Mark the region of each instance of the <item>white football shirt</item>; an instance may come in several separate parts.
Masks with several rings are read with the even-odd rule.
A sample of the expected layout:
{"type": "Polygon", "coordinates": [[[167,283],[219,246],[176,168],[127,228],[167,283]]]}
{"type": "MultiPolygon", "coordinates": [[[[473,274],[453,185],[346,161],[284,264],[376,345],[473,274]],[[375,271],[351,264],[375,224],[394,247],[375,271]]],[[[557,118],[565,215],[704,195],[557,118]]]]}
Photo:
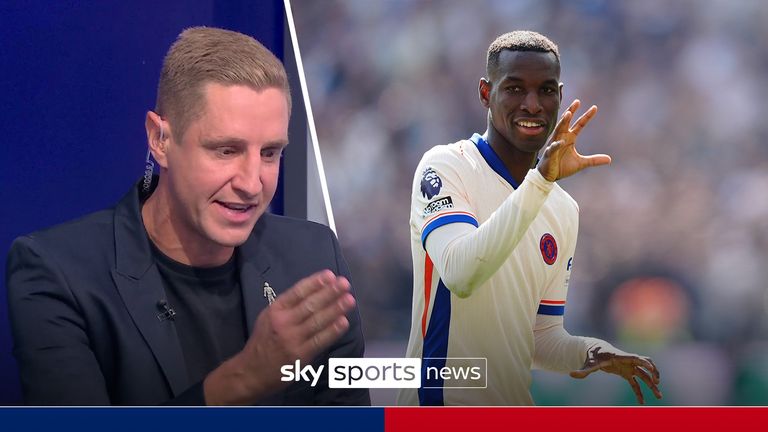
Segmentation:
{"type": "Polygon", "coordinates": [[[412,192],[410,226],[414,279],[412,321],[407,357],[422,357],[422,389],[403,389],[398,396],[398,405],[529,405],[533,403],[529,392],[534,345],[534,326],[537,314],[563,316],[578,227],[578,205],[559,185],[546,181],[536,169],[531,169],[522,184],[518,185],[488,143],[476,133],[471,139],[435,147],[425,154],[416,170],[412,192]],[[462,248],[464,261],[473,264],[462,268],[453,268],[442,247],[451,245],[428,243],[432,233],[451,228],[455,224],[478,227],[474,247],[462,248]],[[455,369],[483,363],[466,358],[487,358],[487,383],[455,378],[455,369]],[[487,388],[467,388],[486,384],[487,388]],[[429,256],[430,248],[436,256],[429,256]],[[449,372],[440,375],[437,370],[449,372]]]}

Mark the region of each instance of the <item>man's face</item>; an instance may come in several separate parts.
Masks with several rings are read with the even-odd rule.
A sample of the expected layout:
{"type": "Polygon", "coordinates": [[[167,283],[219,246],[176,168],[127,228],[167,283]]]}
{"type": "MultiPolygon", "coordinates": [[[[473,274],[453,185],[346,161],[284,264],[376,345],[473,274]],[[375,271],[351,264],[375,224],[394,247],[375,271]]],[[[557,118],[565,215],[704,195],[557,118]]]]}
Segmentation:
{"type": "Polygon", "coordinates": [[[561,100],[560,68],[554,53],[503,50],[500,55],[498,68],[490,75],[490,91],[484,96],[481,88],[481,99],[485,107],[490,109],[491,122],[494,128],[513,146],[521,151],[530,153],[539,151],[545,144],[547,138],[554,129],[561,100]]]}
{"type": "Polygon", "coordinates": [[[183,136],[181,144],[172,140],[167,150],[167,174],[171,221],[180,238],[187,238],[204,245],[233,247],[244,244],[259,217],[264,213],[275,193],[278,178],[281,153],[288,141],[289,112],[285,93],[281,89],[269,88],[256,91],[246,86],[209,83],[204,86],[205,107],[203,115],[190,124],[183,136]]]}

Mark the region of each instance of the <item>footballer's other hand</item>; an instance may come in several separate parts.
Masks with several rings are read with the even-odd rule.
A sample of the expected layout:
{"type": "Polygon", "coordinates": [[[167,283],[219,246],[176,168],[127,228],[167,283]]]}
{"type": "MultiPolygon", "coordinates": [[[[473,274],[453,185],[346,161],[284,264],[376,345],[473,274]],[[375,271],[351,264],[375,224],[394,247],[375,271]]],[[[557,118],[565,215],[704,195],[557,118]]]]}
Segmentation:
{"type": "Polygon", "coordinates": [[[626,353],[618,354],[605,351],[601,352],[598,346],[589,351],[586,361],[581,369],[570,372],[570,377],[582,379],[599,370],[618,375],[628,381],[639,403],[644,405],[644,398],[637,377],[641,380],[650,388],[657,399],[662,399],[662,394],[658,386],[660,382],[660,374],[656,366],[649,357],[626,353]]]}

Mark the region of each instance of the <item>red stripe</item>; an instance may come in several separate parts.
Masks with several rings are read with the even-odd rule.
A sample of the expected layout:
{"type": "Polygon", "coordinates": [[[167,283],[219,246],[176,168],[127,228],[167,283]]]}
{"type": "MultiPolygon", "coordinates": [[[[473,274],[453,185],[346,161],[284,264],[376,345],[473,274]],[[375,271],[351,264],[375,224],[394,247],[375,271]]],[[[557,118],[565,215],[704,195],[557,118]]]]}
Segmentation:
{"type": "Polygon", "coordinates": [[[449,215],[458,214],[462,214],[470,216],[474,219],[476,220],[477,219],[474,214],[468,212],[462,211],[452,211],[450,212],[441,213],[439,214],[434,216],[429,219],[423,224],[422,230],[422,232],[424,227],[425,227],[434,220],[441,217],[449,215]]]}
{"type": "Polygon", "coordinates": [[[426,335],[427,323],[427,314],[430,300],[432,279],[433,268],[433,264],[428,254],[427,253],[425,260],[424,285],[425,300],[424,303],[424,309],[422,317],[422,336],[424,339],[426,335]]]}
{"type": "Polygon", "coordinates": [[[556,305],[563,305],[567,302],[564,300],[561,301],[557,300],[541,300],[540,302],[541,304],[556,305]]]}
{"type": "Polygon", "coordinates": [[[514,430],[533,430],[560,430],[593,432],[602,429],[612,429],[624,432],[646,432],[654,430],[664,430],[679,431],[694,430],[699,432],[747,429],[749,424],[757,425],[756,430],[768,424],[768,408],[724,407],[557,407],[467,408],[447,407],[386,407],[384,411],[384,431],[411,431],[438,430],[442,432],[450,432],[514,430]],[[603,425],[621,425],[616,427],[595,427],[596,418],[603,425]]]}

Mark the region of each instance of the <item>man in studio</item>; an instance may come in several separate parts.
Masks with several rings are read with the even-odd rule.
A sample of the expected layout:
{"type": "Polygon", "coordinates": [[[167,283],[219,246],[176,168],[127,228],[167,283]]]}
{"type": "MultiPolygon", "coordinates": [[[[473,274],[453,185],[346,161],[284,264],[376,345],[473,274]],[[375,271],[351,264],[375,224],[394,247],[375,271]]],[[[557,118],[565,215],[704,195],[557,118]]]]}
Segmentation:
{"type": "Polygon", "coordinates": [[[284,67],[276,57],[252,37],[227,30],[200,27],[184,30],[165,56],[159,81],[156,108],[146,114],[145,126],[149,148],[159,168],[159,176],[144,178],[113,208],[16,239],[7,259],[7,285],[15,356],[19,365],[25,403],[37,405],[225,405],[248,404],[279,405],[370,405],[368,389],[329,389],[326,367],[316,382],[282,383],[280,368],[284,365],[303,364],[326,365],[329,357],[363,357],[364,347],[359,315],[348,279],[349,273],[334,233],[325,226],[266,213],[277,187],[281,154],[288,141],[290,91],[284,67]]]}

